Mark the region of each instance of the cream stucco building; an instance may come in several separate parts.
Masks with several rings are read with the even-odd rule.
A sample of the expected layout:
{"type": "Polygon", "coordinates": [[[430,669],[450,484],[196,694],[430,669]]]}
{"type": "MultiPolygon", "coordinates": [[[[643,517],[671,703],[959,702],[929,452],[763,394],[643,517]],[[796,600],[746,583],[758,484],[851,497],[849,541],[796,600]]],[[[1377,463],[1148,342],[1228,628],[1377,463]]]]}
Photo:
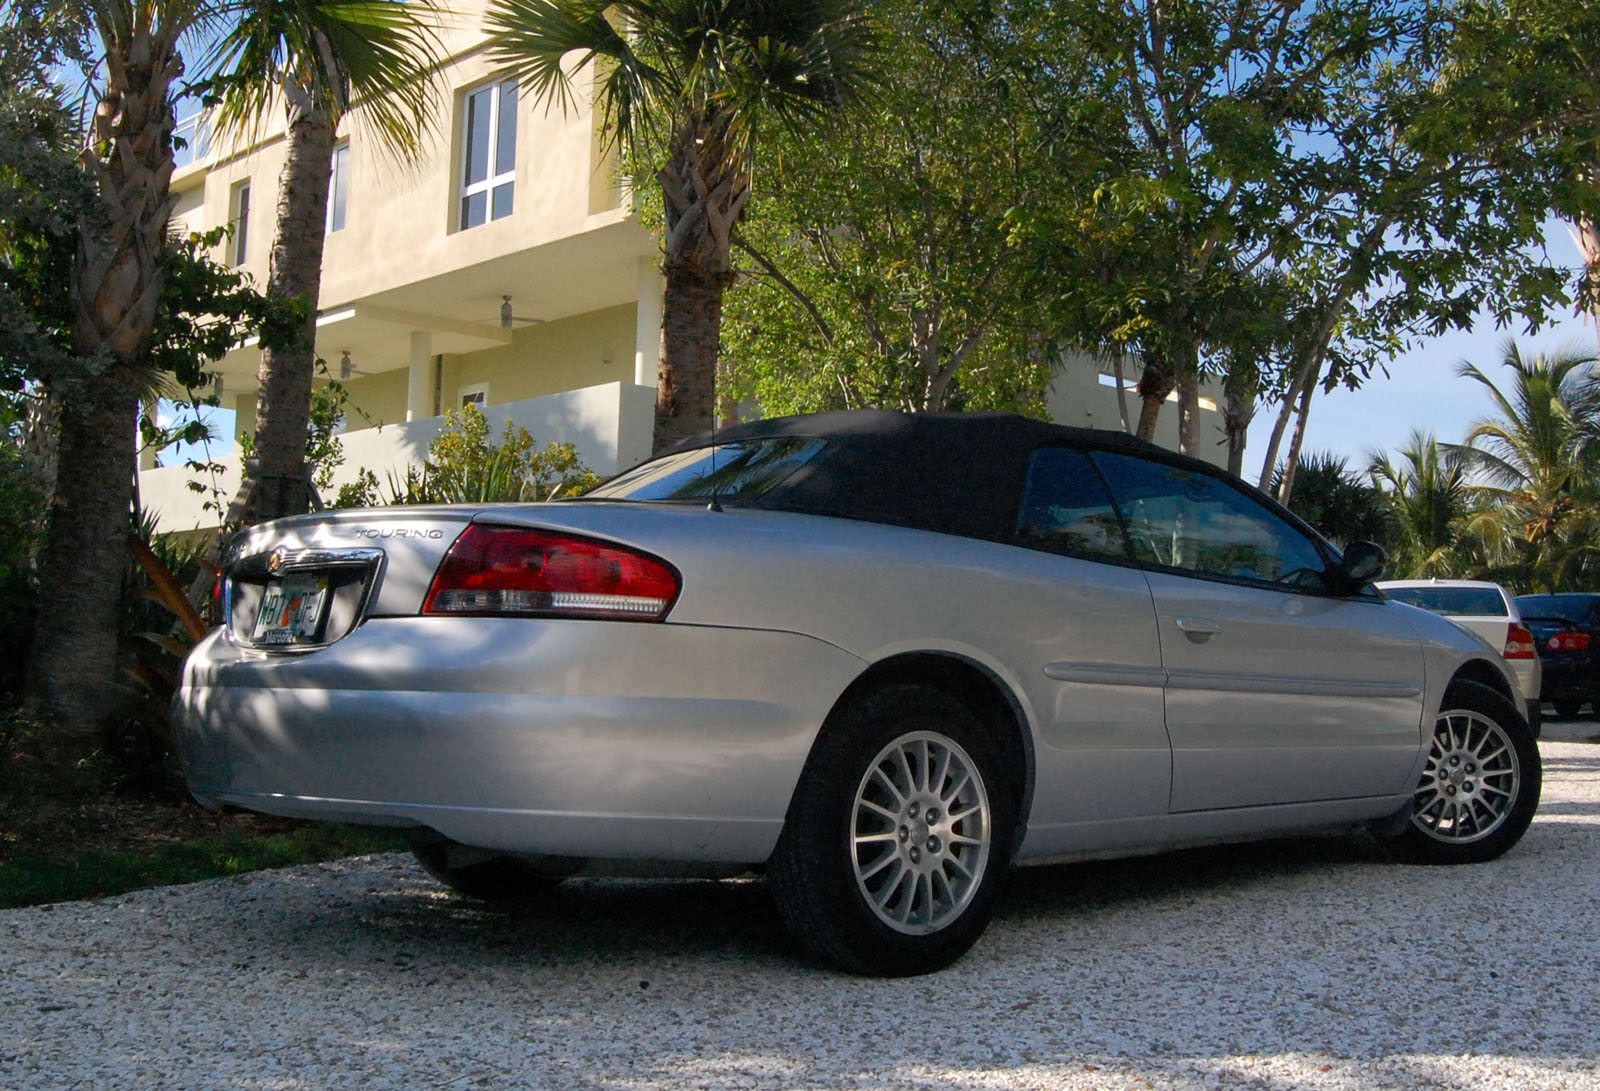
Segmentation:
{"type": "MultiPolygon", "coordinates": [[[[632,213],[584,95],[565,113],[521,99],[485,54],[476,4],[467,4],[445,36],[439,112],[429,146],[412,163],[396,164],[365,137],[358,114],[335,152],[316,350],[351,395],[340,484],[365,467],[382,479],[421,460],[447,409],[471,402],[482,408],[497,433],[508,417],[524,425],[540,444],[568,440],[591,469],[606,476],[649,455],[662,302],[658,243],[632,213]]],[[[216,256],[265,282],[285,140],[280,121],[240,149],[207,140],[198,118],[179,128],[190,144],[171,185],[178,196],[174,227],[199,230],[232,222],[235,233],[216,256]]],[[[147,463],[141,474],[141,499],[169,531],[216,525],[217,517],[187,485],[191,471],[147,463]]],[[[1085,361],[1064,369],[1050,398],[1051,411],[1063,423],[1118,427],[1114,392],[1085,361]]],[[[259,350],[247,342],[218,362],[224,408],[236,410],[238,431],[253,430],[259,350]]],[[[217,486],[230,495],[238,481],[238,458],[222,457],[217,486]]]]}

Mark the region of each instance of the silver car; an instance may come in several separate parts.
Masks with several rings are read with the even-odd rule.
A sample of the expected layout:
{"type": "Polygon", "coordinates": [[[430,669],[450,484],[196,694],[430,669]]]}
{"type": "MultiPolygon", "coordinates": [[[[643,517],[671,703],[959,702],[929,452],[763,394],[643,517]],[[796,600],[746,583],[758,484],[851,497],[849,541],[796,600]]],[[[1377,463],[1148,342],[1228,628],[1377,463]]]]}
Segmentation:
{"type": "Polygon", "coordinates": [[[1410,859],[1444,863],[1487,861],[1512,847],[1532,819],[1540,789],[1540,762],[1503,659],[1448,621],[1389,602],[1370,585],[1383,565],[1378,547],[1358,543],[1341,556],[1296,518],[1235,478],[1120,434],[1069,429],[1002,414],[910,415],[865,410],[744,424],[644,463],[578,500],[550,504],[349,510],[283,520],[246,531],[230,549],[223,582],[225,622],[190,655],[174,705],[174,733],[194,795],[205,805],[404,829],[429,872],[465,893],[538,895],[578,872],[728,875],[762,869],[789,929],[813,956],[850,971],[896,976],[932,971],[961,956],[984,930],[1006,868],[1360,823],[1410,859]]]}

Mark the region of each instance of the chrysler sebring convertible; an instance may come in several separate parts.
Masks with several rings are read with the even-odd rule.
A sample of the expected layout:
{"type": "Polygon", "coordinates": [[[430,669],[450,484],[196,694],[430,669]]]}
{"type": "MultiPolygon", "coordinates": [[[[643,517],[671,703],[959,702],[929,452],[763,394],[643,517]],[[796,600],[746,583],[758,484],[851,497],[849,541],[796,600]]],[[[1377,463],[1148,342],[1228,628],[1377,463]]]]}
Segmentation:
{"type": "Polygon", "coordinates": [[[1511,848],[1531,822],[1540,792],[1540,761],[1500,651],[1440,617],[1387,599],[1373,586],[1384,557],[1369,543],[1339,552],[1283,508],[1227,474],[1120,434],[1057,427],[1011,415],[853,412],[759,421],[680,446],[576,499],[553,503],[342,510],[252,527],[231,544],[220,585],[222,624],[191,653],[174,706],[175,736],[193,794],[205,805],[401,829],[432,876],[466,894],[543,896],[573,874],[765,875],[786,925],[812,957],[853,972],[904,976],[939,969],[981,936],[1007,868],[1361,825],[1407,860],[1445,864],[1488,861],[1511,848]]]}

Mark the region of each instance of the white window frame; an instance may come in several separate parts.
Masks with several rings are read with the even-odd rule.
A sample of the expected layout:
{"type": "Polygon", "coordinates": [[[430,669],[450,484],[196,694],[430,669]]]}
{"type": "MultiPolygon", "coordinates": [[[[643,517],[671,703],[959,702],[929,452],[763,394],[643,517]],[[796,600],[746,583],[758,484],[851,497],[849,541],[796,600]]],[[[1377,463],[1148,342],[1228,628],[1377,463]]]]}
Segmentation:
{"type": "MultiPolygon", "coordinates": [[[[494,214],[493,192],[500,186],[510,184],[515,188],[515,158],[510,169],[499,174],[494,171],[499,154],[502,89],[509,85],[513,90],[513,101],[520,101],[520,93],[515,80],[505,79],[476,86],[465,90],[462,101],[459,153],[461,159],[456,210],[458,230],[463,230],[488,223],[498,218],[494,214]],[[468,177],[471,167],[471,99],[486,91],[489,107],[485,123],[488,135],[485,179],[473,182],[468,177]],[[483,193],[485,205],[484,219],[477,223],[469,223],[467,213],[469,198],[483,193]]],[[[513,144],[516,129],[513,125],[513,144]]]]}
{"type": "Polygon", "coordinates": [[[330,234],[344,229],[348,221],[349,165],[350,141],[346,139],[335,144],[332,154],[325,229],[325,233],[330,234]],[[336,208],[339,219],[335,222],[336,208]]]}
{"type": "Polygon", "coordinates": [[[488,399],[489,385],[486,381],[458,387],[456,408],[460,410],[471,404],[481,412],[489,405],[488,399]]]}
{"type": "Polygon", "coordinates": [[[234,228],[231,244],[232,265],[236,267],[245,265],[248,254],[250,197],[251,182],[247,179],[234,184],[230,193],[230,223],[234,228]]]}

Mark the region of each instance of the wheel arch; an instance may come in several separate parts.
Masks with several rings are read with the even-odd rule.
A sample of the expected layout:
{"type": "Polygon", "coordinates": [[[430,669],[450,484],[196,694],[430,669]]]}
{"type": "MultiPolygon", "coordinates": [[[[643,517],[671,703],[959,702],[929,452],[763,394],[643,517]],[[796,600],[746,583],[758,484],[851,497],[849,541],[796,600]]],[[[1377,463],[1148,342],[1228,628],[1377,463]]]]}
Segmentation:
{"type": "Polygon", "coordinates": [[[1516,692],[1507,679],[1504,672],[1488,661],[1480,658],[1474,658],[1466,661],[1459,666],[1451,677],[1449,685],[1452,686],[1461,681],[1471,681],[1491,688],[1520,711],[1521,702],[1516,692]]]}
{"type": "Polygon", "coordinates": [[[842,692],[827,715],[830,720],[864,694],[883,687],[895,685],[917,685],[936,690],[962,703],[990,727],[1001,744],[1008,766],[1017,772],[1018,809],[1013,851],[1020,846],[1031,808],[1035,778],[1035,756],[1033,739],[1025,711],[1012,689],[989,668],[970,658],[951,652],[904,652],[873,663],[842,692]]]}

